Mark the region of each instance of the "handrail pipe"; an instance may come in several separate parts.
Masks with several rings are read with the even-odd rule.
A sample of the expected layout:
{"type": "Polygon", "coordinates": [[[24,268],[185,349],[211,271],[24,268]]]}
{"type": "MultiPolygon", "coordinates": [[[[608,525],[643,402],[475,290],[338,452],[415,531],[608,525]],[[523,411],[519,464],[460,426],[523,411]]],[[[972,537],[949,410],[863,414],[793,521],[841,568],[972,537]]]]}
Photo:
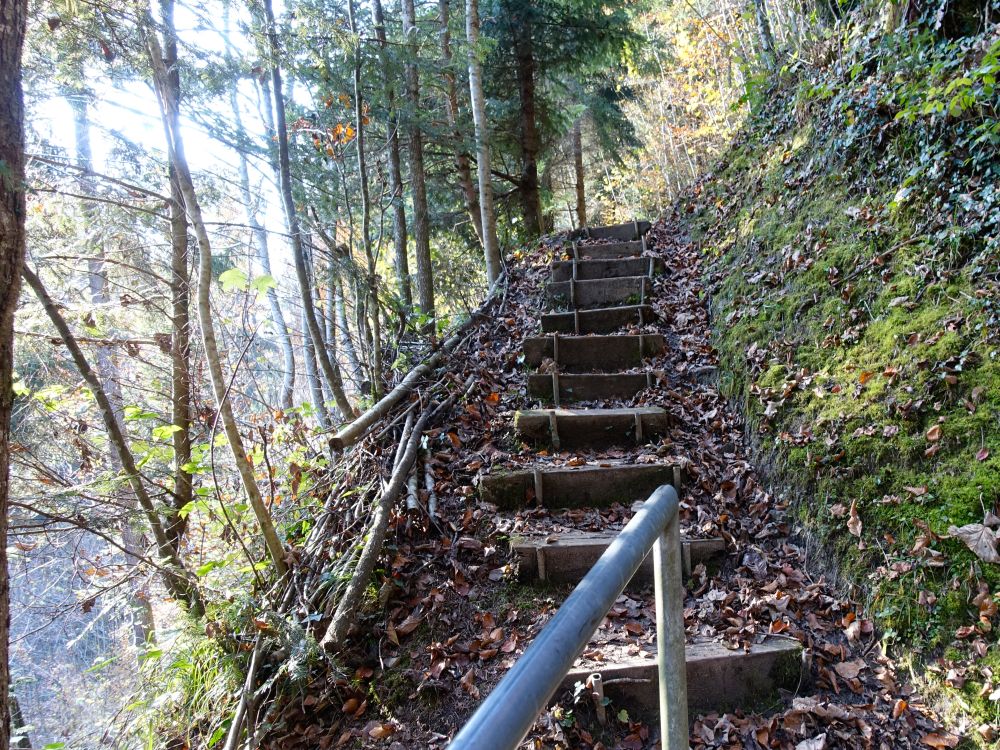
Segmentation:
{"type": "Polygon", "coordinates": [[[515,750],[552,697],[573,664],[652,547],[654,558],[661,745],[662,750],[688,750],[688,733],[682,569],[678,495],[674,487],[665,484],[656,489],[570,595],[550,621],[450,743],[449,750],[515,750]]]}

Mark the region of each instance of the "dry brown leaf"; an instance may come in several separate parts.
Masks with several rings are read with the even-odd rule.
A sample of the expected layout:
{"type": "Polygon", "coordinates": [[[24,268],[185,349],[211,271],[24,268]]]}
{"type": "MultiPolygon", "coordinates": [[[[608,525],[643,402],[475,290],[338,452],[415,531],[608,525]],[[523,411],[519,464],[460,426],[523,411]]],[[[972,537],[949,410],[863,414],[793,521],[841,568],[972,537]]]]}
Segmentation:
{"type": "Polygon", "coordinates": [[[838,675],[846,680],[855,679],[866,666],[864,660],[859,658],[848,662],[843,662],[836,664],[834,668],[838,675]]]}
{"type": "Polygon", "coordinates": [[[849,512],[849,517],[847,523],[847,528],[851,534],[859,538],[861,537],[862,528],[863,524],[857,512],[857,500],[852,500],[849,512]]]}
{"type": "Polygon", "coordinates": [[[928,429],[925,435],[926,439],[931,442],[936,442],[940,440],[942,436],[942,429],[939,423],[928,429]]]}
{"type": "Polygon", "coordinates": [[[998,539],[994,531],[985,525],[978,524],[968,524],[961,527],[950,526],[948,530],[951,536],[961,539],[983,562],[1000,563],[1000,555],[997,550],[998,539]]]}
{"type": "Polygon", "coordinates": [[[959,737],[946,732],[939,733],[935,732],[927,735],[922,738],[922,742],[926,745],[933,748],[954,748],[958,743],[959,737]]]}
{"type": "Polygon", "coordinates": [[[469,669],[461,679],[460,684],[463,689],[474,698],[478,699],[481,693],[474,683],[476,671],[474,666],[469,668],[469,669]]]}

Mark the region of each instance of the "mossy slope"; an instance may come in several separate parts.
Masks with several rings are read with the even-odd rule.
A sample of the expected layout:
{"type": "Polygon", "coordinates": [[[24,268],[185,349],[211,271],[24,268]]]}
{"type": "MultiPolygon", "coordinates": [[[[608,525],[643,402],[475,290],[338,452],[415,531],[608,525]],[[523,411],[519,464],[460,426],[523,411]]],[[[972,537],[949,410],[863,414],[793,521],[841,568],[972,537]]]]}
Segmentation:
{"type": "MultiPolygon", "coordinates": [[[[992,86],[998,43],[980,37],[948,42],[915,31],[886,38],[845,34],[845,54],[835,62],[787,69],[713,176],[704,180],[684,207],[691,234],[707,256],[706,277],[725,389],[742,403],[776,481],[796,489],[800,522],[834,559],[844,581],[857,586],[891,647],[939,670],[954,705],[978,724],[1000,722],[1000,659],[995,632],[1000,564],[984,561],[948,533],[949,527],[982,522],[1000,501],[1000,241],[1000,165],[985,149],[996,149],[998,127],[992,86]],[[969,91],[955,107],[941,91],[969,91]]],[[[970,736],[990,737],[988,727],[970,736]]]]}

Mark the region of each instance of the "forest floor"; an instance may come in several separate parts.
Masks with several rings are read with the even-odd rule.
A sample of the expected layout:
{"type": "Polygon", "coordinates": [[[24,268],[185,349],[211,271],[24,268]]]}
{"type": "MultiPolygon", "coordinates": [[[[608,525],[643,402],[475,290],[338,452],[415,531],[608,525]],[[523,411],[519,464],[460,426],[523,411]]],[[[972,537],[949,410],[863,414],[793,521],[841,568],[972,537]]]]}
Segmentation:
{"type": "MultiPolygon", "coordinates": [[[[519,583],[509,535],[529,531],[556,535],[565,529],[614,530],[622,527],[632,512],[627,508],[557,511],[534,507],[506,515],[478,498],[477,483],[482,474],[529,463],[578,466],[613,460],[629,463],[676,461],[683,463],[682,528],[687,535],[723,537],[728,543],[722,564],[697,565],[688,584],[684,615],[689,636],[710,637],[747,651],[766,634],[799,641],[804,646],[804,667],[798,691],[778,695],[761,710],[691,716],[693,748],[951,748],[961,739],[942,728],[937,715],[882,650],[871,616],[834,586],[788,511],[793,498],[767,486],[755,467],[744,419],[719,392],[701,252],[687,239],[685,223],[677,216],[652,228],[651,253],[665,260],[667,272],[655,278],[653,305],[660,319],[642,332],[664,334],[668,351],[651,365],[667,375],[631,402],[594,402],[592,406],[656,405],[670,413],[670,437],[639,448],[599,452],[539,452],[513,438],[513,411],[530,406],[520,342],[537,331],[549,261],[562,250],[561,242],[550,240],[512,259],[507,290],[472,327],[447,369],[456,384],[475,378],[472,390],[429,432],[438,515],[412,510],[395,515],[383,586],[360,617],[342,674],[327,674],[303,688],[303,699],[287,705],[267,747],[442,747],[555,612],[570,587],[519,583]]],[[[611,706],[608,725],[600,726],[589,703],[565,694],[536,724],[527,746],[606,749],[655,747],[656,730],[621,706],[611,706]]],[[[653,593],[629,590],[610,612],[583,655],[597,663],[610,648],[638,654],[653,649],[653,593]]]]}

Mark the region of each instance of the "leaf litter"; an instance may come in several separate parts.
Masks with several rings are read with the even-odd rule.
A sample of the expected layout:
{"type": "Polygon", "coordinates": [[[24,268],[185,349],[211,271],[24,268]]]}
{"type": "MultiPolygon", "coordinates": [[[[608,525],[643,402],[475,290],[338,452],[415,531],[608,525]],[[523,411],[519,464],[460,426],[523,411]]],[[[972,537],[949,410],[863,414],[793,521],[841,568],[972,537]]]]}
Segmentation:
{"type": "MultiPolygon", "coordinates": [[[[811,571],[805,548],[793,537],[784,499],[767,491],[751,463],[744,422],[715,385],[718,363],[711,342],[699,251],[682,239],[677,218],[653,227],[650,253],[664,259],[670,272],[655,278],[652,303],[659,320],[632,332],[664,334],[668,351],[644,364],[665,374],[632,399],[589,402],[578,406],[660,406],[669,413],[670,433],[656,443],[599,451],[553,451],[516,440],[512,428],[514,410],[531,406],[521,348],[523,337],[536,334],[549,260],[564,252],[559,241],[546,241],[512,259],[507,294],[471,327],[441,379],[452,392],[473,385],[428,431],[424,462],[431,481],[414,508],[396,508],[378,589],[361,613],[347,648],[311,673],[299,689],[309,700],[278,700],[264,748],[443,747],[556,611],[572,587],[520,583],[509,535],[538,535],[550,540],[567,531],[615,531],[625,526],[633,511],[623,506],[558,510],[531,505],[505,514],[478,498],[477,485],[484,474],[542,463],[557,466],[674,462],[683,465],[682,528],[687,537],[724,538],[727,550],[720,565],[696,565],[688,582],[684,614],[688,638],[710,639],[749,652],[767,636],[796,639],[804,648],[803,673],[797,692],[779,695],[765,711],[692,714],[691,748],[952,748],[958,742],[879,648],[877,632],[858,604],[811,571]],[[436,514],[427,513],[430,492],[436,497],[436,514]]],[[[389,473],[395,432],[385,429],[345,456],[327,502],[328,527],[296,567],[309,592],[322,586],[323,568],[346,553],[363,528],[363,505],[356,501],[357,487],[374,486],[389,473]]],[[[628,706],[609,705],[605,725],[579,690],[566,692],[536,723],[523,747],[603,750],[657,747],[658,728],[628,706]]],[[[629,589],[619,598],[582,654],[583,663],[597,668],[618,654],[654,656],[654,603],[650,589],[629,589]]],[[[330,613],[301,601],[297,612],[320,635],[330,613]]],[[[853,535],[862,538],[863,526],[854,503],[840,511],[853,535]]],[[[390,425],[429,393],[428,389],[389,415],[390,425]]]]}

